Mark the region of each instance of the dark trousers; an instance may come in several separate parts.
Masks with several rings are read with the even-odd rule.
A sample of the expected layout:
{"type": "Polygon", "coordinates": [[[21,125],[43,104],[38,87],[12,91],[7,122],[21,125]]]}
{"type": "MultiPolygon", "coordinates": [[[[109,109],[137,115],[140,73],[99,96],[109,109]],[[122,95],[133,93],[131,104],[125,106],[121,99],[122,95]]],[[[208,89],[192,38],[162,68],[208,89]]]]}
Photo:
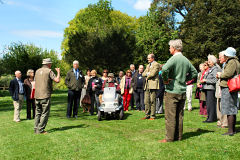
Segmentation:
{"type": "Polygon", "coordinates": [[[31,108],[33,112],[33,117],[32,117],[34,120],[35,116],[35,110],[36,106],[35,105],[35,99],[27,99],[29,98],[26,99],[27,105],[27,119],[31,119],[31,108]]]}
{"type": "Polygon", "coordinates": [[[133,111],[134,109],[134,100],[135,102],[134,98],[135,100],[134,94],[132,94],[130,102],[131,108],[133,111]]]}
{"type": "Polygon", "coordinates": [[[95,93],[94,93],[90,95],[91,99],[91,103],[90,114],[93,115],[94,113],[94,106],[96,106],[95,112],[96,111],[97,113],[98,109],[99,105],[100,107],[99,97],[100,96],[95,93]]]}
{"type": "Polygon", "coordinates": [[[216,103],[215,90],[206,90],[206,100],[207,112],[208,116],[207,121],[216,121],[217,119],[216,103]]]}
{"type": "Polygon", "coordinates": [[[73,117],[76,116],[77,116],[78,112],[78,109],[80,104],[81,90],[80,91],[68,90],[68,102],[67,113],[67,117],[71,117],[73,111],[73,117]],[[73,110],[72,109],[73,103],[74,105],[73,110]]]}
{"type": "Polygon", "coordinates": [[[165,114],[166,132],[166,139],[169,143],[170,142],[177,140],[181,140],[182,139],[183,129],[183,122],[184,110],[183,110],[186,98],[186,93],[180,94],[176,94],[165,92],[164,100],[165,106],[165,114]]]}
{"type": "Polygon", "coordinates": [[[143,90],[138,90],[138,89],[133,92],[133,93],[136,105],[136,110],[145,110],[144,101],[144,90],[142,89],[143,90]]]}

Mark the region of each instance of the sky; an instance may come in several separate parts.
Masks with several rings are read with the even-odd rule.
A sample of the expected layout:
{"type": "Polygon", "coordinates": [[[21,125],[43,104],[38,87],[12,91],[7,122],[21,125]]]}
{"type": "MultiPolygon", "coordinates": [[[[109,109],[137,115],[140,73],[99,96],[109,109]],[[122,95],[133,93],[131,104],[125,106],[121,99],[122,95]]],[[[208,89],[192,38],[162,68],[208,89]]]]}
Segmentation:
{"type": "MultiPolygon", "coordinates": [[[[76,13],[81,9],[86,8],[90,4],[97,3],[99,0],[0,0],[0,20],[0,53],[9,45],[13,42],[21,42],[25,44],[30,44],[31,43],[41,48],[50,50],[52,49],[58,52],[60,58],[61,50],[61,44],[63,37],[64,29],[68,26],[68,22],[73,19],[76,13]]],[[[151,0],[112,0],[112,5],[115,10],[119,10],[124,13],[127,13],[128,15],[138,17],[146,15],[151,3],[151,0]]]]}

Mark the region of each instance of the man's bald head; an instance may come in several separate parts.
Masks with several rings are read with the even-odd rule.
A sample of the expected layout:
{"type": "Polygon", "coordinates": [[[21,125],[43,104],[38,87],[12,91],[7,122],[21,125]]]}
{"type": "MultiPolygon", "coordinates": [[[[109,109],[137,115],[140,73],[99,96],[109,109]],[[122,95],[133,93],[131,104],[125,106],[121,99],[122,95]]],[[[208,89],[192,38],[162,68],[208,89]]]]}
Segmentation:
{"type": "Polygon", "coordinates": [[[21,71],[17,70],[16,72],[15,70],[15,74],[16,78],[20,79],[21,77],[21,71]]]}

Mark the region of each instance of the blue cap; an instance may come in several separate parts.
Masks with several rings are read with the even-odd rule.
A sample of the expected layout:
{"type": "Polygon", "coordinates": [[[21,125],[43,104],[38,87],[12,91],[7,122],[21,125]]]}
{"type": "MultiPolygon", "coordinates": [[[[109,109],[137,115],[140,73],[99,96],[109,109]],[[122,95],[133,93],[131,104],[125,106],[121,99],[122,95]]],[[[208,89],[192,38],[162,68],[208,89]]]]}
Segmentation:
{"type": "Polygon", "coordinates": [[[236,51],[233,47],[229,47],[225,50],[224,54],[225,56],[230,57],[235,57],[236,55],[236,51]]]}

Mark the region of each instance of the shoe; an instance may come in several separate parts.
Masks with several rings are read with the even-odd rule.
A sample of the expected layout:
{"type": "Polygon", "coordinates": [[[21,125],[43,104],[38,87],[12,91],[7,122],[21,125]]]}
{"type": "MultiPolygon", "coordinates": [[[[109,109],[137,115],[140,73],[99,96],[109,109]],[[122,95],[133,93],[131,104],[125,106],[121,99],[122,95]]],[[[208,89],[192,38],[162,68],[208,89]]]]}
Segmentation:
{"type": "Polygon", "coordinates": [[[19,120],[14,121],[17,123],[18,123],[22,122],[19,120]]]}
{"type": "Polygon", "coordinates": [[[74,118],[78,118],[76,114],[74,117],[74,118]]]}
{"type": "Polygon", "coordinates": [[[155,118],[151,118],[148,120],[155,120],[155,118]]]}
{"type": "Polygon", "coordinates": [[[143,117],[145,118],[140,118],[143,120],[149,119],[149,117],[143,117]]]}
{"type": "Polygon", "coordinates": [[[45,131],[41,131],[43,132],[40,132],[40,134],[44,134],[45,135],[49,133],[45,131]]]}
{"type": "Polygon", "coordinates": [[[193,110],[191,109],[187,111],[191,112],[193,110]]]}
{"type": "Polygon", "coordinates": [[[205,120],[205,121],[202,122],[204,123],[213,123],[214,121],[205,120]]]}
{"type": "Polygon", "coordinates": [[[160,143],[167,143],[167,140],[166,139],[162,139],[162,140],[157,141],[160,143]]]}
{"type": "Polygon", "coordinates": [[[70,117],[71,116],[67,116],[68,120],[70,117]]]}
{"type": "Polygon", "coordinates": [[[234,134],[234,132],[232,133],[227,132],[221,135],[226,135],[233,136],[234,134]]]}

